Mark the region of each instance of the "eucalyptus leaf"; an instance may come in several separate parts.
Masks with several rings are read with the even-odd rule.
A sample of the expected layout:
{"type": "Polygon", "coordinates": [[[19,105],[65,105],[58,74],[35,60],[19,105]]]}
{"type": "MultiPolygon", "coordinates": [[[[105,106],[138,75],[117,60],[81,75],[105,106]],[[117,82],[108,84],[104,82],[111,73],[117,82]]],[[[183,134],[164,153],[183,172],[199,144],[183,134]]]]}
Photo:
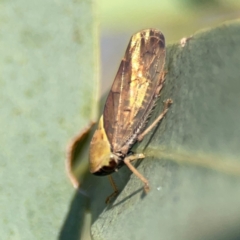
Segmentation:
{"type": "Polygon", "coordinates": [[[74,200],[74,191],[70,184],[65,172],[65,163],[66,145],[73,136],[91,121],[95,120],[98,96],[98,37],[96,27],[95,7],[91,1],[48,1],[14,0],[0,2],[1,7],[0,50],[1,54],[0,63],[0,129],[1,161],[0,188],[1,192],[0,203],[0,226],[1,239],[70,239],[70,233],[79,240],[83,221],[82,216],[84,209],[79,211],[74,221],[66,226],[66,220],[74,200]],[[71,227],[74,223],[79,229],[71,233],[71,227]]]}

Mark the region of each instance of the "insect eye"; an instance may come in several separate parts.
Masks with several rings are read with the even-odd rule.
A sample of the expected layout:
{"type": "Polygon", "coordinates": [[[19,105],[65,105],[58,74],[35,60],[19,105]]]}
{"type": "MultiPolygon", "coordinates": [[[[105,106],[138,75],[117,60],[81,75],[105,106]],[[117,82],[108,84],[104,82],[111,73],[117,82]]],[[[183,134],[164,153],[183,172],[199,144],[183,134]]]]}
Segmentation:
{"type": "Polygon", "coordinates": [[[94,175],[99,176],[103,176],[111,174],[111,173],[115,171],[111,168],[107,167],[102,167],[102,168],[98,170],[98,171],[93,173],[94,175]]]}
{"type": "Polygon", "coordinates": [[[111,156],[110,159],[110,165],[114,165],[115,160],[114,156],[111,156]]]}
{"type": "Polygon", "coordinates": [[[115,171],[116,167],[117,167],[117,163],[115,161],[113,157],[111,157],[109,163],[109,165],[107,166],[102,166],[98,171],[94,173],[94,175],[101,176],[109,175],[110,174],[115,171]]]}

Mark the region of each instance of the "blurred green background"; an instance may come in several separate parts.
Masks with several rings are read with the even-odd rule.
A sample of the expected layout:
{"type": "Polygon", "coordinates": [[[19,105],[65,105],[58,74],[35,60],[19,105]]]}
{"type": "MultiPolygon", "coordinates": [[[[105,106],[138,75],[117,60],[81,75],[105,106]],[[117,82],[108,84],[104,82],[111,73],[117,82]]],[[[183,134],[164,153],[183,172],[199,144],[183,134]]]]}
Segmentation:
{"type": "Polygon", "coordinates": [[[100,26],[101,48],[101,64],[102,68],[101,78],[103,82],[101,86],[101,92],[103,93],[107,92],[115,76],[120,61],[123,56],[131,35],[140,30],[146,28],[156,28],[162,31],[165,36],[166,44],[179,40],[184,37],[190,36],[200,29],[216,26],[222,22],[240,17],[240,1],[236,0],[225,1],[221,0],[151,0],[139,1],[135,0],[129,1],[125,0],[121,1],[112,1],[102,0],[98,2],[100,26]]]}

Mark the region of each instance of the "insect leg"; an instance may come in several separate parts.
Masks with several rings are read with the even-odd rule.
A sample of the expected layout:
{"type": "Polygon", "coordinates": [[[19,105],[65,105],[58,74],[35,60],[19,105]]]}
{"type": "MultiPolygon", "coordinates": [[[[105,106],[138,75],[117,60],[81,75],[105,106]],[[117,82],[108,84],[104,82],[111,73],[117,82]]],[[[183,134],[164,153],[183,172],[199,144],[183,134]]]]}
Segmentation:
{"type": "Polygon", "coordinates": [[[110,175],[108,175],[108,176],[110,183],[114,190],[114,191],[110,196],[109,195],[105,201],[106,205],[107,204],[110,202],[111,198],[115,197],[119,192],[119,191],[112,176],[110,175]]]}
{"type": "Polygon", "coordinates": [[[163,70],[161,76],[161,80],[162,78],[161,83],[163,83],[164,82],[167,74],[168,74],[168,70],[163,70]]]}
{"type": "Polygon", "coordinates": [[[131,163],[131,161],[132,161],[146,157],[143,155],[145,154],[135,154],[133,155],[127,156],[124,160],[124,162],[133,173],[144,183],[144,189],[146,193],[149,191],[149,184],[147,179],[140,173],[138,171],[131,163]]]}
{"type": "Polygon", "coordinates": [[[173,103],[172,99],[167,99],[164,103],[164,108],[160,115],[156,118],[152,124],[139,135],[137,139],[138,141],[142,141],[142,140],[146,134],[147,134],[158,124],[160,120],[164,117],[168,110],[170,105],[173,103]]]}

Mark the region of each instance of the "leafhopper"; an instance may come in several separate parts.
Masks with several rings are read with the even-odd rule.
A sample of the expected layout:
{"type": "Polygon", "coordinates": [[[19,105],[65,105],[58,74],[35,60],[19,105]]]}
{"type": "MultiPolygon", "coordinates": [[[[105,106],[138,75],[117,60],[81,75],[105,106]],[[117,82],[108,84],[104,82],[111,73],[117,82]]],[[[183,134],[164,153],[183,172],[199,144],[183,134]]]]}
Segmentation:
{"type": "MultiPolygon", "coordinates": [[[[159,30],[153,29],[145,29],[133,35],[130,41],[115,78],[104,107],[103,113],[99,121],[98,127],[94,134],[90,144],[89,156],[90,172],[96,175],[101,176],[109,175],[125,165],[143,182],[145,191],[149,191],[149,184],[147,179],[131,164],[133,160],[145,158],[144,154],[132,154],[130,151],[135,142],[143,140],[143,137],[153,129],[166,114],[172,102],[171,98],[164,101],[164,108],[160,115],[147,128],[146,126],[150,115],[155,105],[159,95],[163,87],[165,76],[164,68],[166,52],[164,35],[159,30]]],[[[117,190],[114,183],[112,183],[116,193],[117,190]]]]}

